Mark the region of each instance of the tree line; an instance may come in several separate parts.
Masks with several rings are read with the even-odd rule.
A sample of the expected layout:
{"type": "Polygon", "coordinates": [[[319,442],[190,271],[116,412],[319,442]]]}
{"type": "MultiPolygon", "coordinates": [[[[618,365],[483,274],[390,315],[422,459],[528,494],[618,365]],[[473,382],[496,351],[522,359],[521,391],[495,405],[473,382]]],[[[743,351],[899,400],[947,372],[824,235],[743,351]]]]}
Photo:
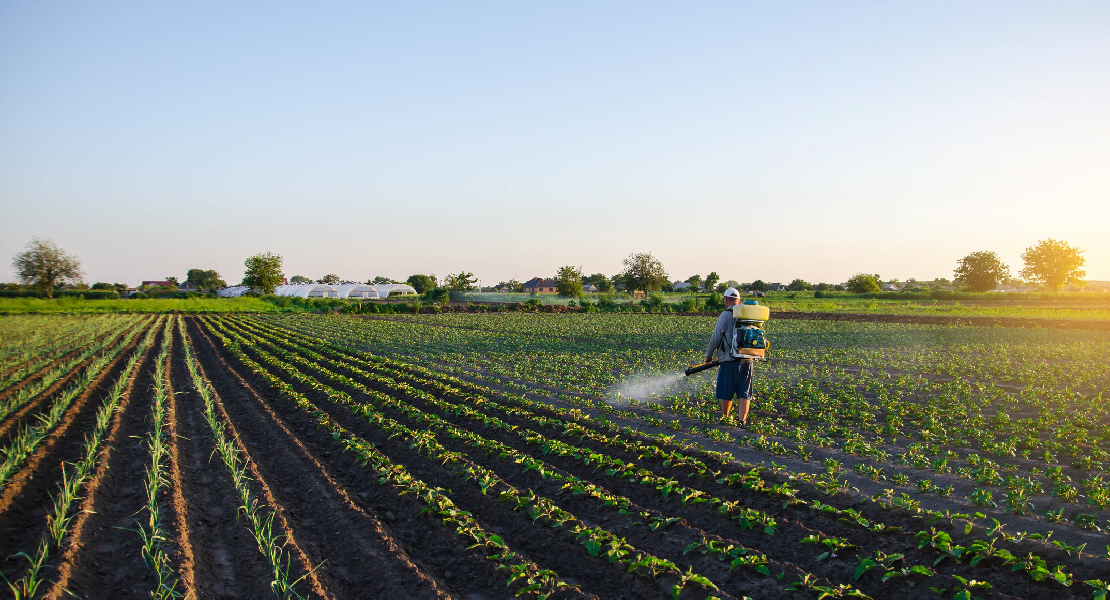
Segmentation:
{"type": "MultiPolygon", "coordinates": [[[[48,297],[67,283],[93,290],[126,290],[126,285],[98,282],[87,288],[80,260],[51,241],[34,237],[24,250],[13,256],[12,263],[22,286],[48,297]]],[[[576,297],[582,295],[585,284],[594,285],[601,293],[621,289],[646,293],[673,289],[674,285],[661,261],[649,252],[631,254],[622,260],[623,271],[611,277],[598,273],[586,276],[580,266],[566,265],[558,269],[554,280],[559,295],[576,297]]],[[[1057,292],[1065,286],[1083,287],[1086,278],[1084,250],[1063,241],[1049,238],[1025,249],[1022,255],[1023,266],[1018,274],[1022,279],[1057,292]]],[[[955,283],[975,292],[989,291],[1002,283],[1024,283],[1011,277],[1009,266],[994,251],[977,251],[960,258],[954,271],[955,283]]],[[[242,284],[269,293],[284,282],[283,258],[275,253],[265,252],[246,258],[242,284]]],[[[413,274],[404,281],[421,294],[437,289],[465,291],[476,289],[477,278],[470,272],[463,270],[440,279],[433,274],[413,274]]],[[[814,285],[800,279],[793,280],[784,288],[791,291],[844,289],[854,293],[877,293],[883,290],[881,277],[877,274],[857,273],[846,281],[844,286],[821,283],[814,285]]],[[[703,278],[696,274],[684,280],[692,291],[703,290],[721,292],[728,287],[741,287],[734,279],[722,283],[715,270],[703,278]]],[[[217,289],[228,286],[216,270],[188,269],[186,280],[199,289],[217,289]]],[[[290,283],[313,283],[336,284],[342,282],[338,275],[330,273],[316,280],[299,275],[292,276],[290,283]]],[[[751,291],[767,291],[771,285],[758,279],[742,287],[751,291]]],[[[498,289],[507,287],[514,291],[524,291],[522,282],[512,280],[497,284],[498,289]]],[[[401,283],[387,277],[375,276],[368,284],[401,283]]],[[[172,284],[177,285],[177,277],[166,277],[172,284]]]]}

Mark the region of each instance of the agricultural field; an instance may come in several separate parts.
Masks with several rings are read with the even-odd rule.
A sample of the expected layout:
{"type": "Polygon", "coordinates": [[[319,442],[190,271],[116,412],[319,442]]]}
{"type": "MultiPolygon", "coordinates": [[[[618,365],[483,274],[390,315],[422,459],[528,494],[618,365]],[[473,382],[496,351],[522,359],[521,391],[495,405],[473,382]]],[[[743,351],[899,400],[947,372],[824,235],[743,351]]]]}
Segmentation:
{"type": "Polygon", "coordinates": [[[789,320],[769,321],[772,357],[757,366],[756,399],[747,430],[716,414],[712,370],[686,379],[680,371],[703,358],[714,318],[631,314],[463,314],[366,316],[323,314],[112,314],[11,316],[0,319],[0,529],[1,572],[15,598],[515,598],[1103,598],[1110,587],[1110,431],[1104,399],[1110,380],[1110,331],[789,320]]]}

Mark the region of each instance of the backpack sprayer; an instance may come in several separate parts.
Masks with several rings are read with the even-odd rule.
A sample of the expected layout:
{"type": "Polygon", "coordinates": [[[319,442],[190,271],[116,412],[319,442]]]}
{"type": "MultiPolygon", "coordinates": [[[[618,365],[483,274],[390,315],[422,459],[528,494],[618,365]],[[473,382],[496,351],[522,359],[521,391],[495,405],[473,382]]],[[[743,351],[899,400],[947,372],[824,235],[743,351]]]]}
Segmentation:
{"type": "MultiPolygon", "coordinates": [[[[763,325],[769,318],[769,307],[759,305],[757,301],[749,300],[731,307],[736,324],[732,336],[731,354],[734,358],[755,359],[764,358],[769,345],[763,325]]],[[[721,361],[715,360],[693,366],[685,370],[685,375],[689,376],[708,369],[720,366],[721,361]]]]}

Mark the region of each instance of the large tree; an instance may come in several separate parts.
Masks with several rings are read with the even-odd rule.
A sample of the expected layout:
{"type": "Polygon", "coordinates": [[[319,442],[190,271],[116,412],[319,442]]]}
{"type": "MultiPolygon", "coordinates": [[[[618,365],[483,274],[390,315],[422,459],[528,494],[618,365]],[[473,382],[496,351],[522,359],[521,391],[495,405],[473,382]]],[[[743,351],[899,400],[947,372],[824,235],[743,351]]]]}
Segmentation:
{"type": "Polygon", "coordinates": [[[474,290],[477,279],[472,272],[461,271],[457,275],[448,274],[445,278],[445,284],[448,289],[462,291],[474,290]]]}
{"type": "Polygon", "coordinates": [[[602,273],[596,273],[583,279],[583,283],[594,285],[598,290],[600,292],[611,292],[614,288],[613,282],[606,276],[602,273]]]}
{"type": "Polygon", "coordinates": [[[245,263],[246,269],[243,280],[243,285],[258,289],[268,294],[273,292],[276,287],[282,283],[284,276],[282,269],[282,256],[269,252],[265,252],[246,259],[245,263]]]}
{"type": "Polygon", "coordinates": [[[705,281],[705,289],[708,291],[713,291],[715,290],[720,279],[719,275],[714,271],[712,271],[706,276],[705,281]]]}
{"type": "Polygon", "coordinates": [[[1001,282],[1005,281],[1010,275],[1009,267],[1001,261],[1000,257],[995,252],[987,251],[978,251],[969,254],[958,261],[958,265],[954,272],[956,282],[967,286],[974,292],[984,292],[993,289],[1001,282]]]}
{"type": "Polygon", "coordinates": [[[305,284],[312,283],[312,279],[301,275],[293,275],[289,280],[291,284],[305,284]]]}
{"type": "Polygon", "coordinates": [[[323,276],[317,283],[331,285],[337,284],[342,280],[338,275],[333,273],[330,273],[323,276]]]}
{"type": "Polygon", "coordinates": [[[371,283],[376,284],[399,284],[400,282],[384,276],[375,276],[371,281],[371,283]]]}
{"type": "Polygon", "coordinates": [[[406,283],[414,288],[418,294],[422,294],[436,287],[435,282],[430,276],[422,274],[414,274],[407,278],[406,283]]]}
{"type": "Polygon", "coordinates": [[[1035,246],[1027,248],[1021,256],[1025,267],[1018,273],[1024,279],[1038,282],[1056,292],[1066,284],[1083,285],[1086,271],[1082,268],[1085,264],[1084,251],[1065,242],[1051,239],[1039,241],[1035,246]]]}
{"type": "Polygon", "coordinates": [[[810,289],[811,285],[807,282],[799,278],[792,281],[786,287],[787,290],[792,291],[805,291],[810,289]]]}
{"type": "Polygon", "coordinates": [[[765,292],[770,289],[770,285],[762,280],[757,279],[750,284],[748,288],[753,291],[760,291],[765,292]]]}
{"type": "Polygon", "coordinates": [[[52,297],[52,292],[57,284],[65,282],[79,282],[84,276],[79,259],[58,247],[53,241],[33,237],[24,251],[13,255],[12,265],[21,282],[45,294],[48,298],[52,297]]]}
{"type": "Polygon", "coordinates": [[[877,277],[873,275],[862,273],[857,273],[846,282],[847,289],[854,293],[877,293],[882,291],[882,288],[877,277]]]}
{"type": "Polygon", "coordinates": [[[216,270],[188,269],[186,281],[193,284],[199,289],[214,289],[227,287],[226,282],[220,276],[216,270]]]}
{"type": "Polygon", "coordinates": [[[662,263],[649,253],[634,253],[622,260],[624,267],[622,272],[627,290],[658,291],[669,282],[667,273],[662,263]]]}
{"type": "Polygon", "coordinates": [[[583,290],[582,277],[582,271],[581,267],[575,267],[571,265],[566,265],[558,269],[555,279],[557,292],[562,296],[575,297],[580,296],[583,290]]]}

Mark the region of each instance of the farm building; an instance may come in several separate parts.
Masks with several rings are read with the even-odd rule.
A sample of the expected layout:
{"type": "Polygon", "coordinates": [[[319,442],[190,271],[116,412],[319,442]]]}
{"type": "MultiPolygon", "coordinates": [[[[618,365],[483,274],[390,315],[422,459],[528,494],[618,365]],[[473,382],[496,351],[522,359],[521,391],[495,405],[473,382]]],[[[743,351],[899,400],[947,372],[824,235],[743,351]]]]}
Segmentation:
{"type": "Polygon", "coordinates": [[[165,280],[143,280],[140,286],[149,287],[177,287],[177,284],[171,281],[165,280]]]}
{"type": "Polygon", "coordinates": [[[543,279],[536,277],[538,278],[533,278],[523,284],[523,291],[526,293],[554,293],[557,291],[556,287],[557,285],[555,281],[550,279],[543,279]]]}
{"type": "Polygon", "coordinates": [[[351,283],[343,283],[332,286],[338,293],[338,298],[369,299],[376,299],[381,297],[374,285],[351,283]]]}
{"type": "Polygon", "coordinates": [[[239,297],[251,290],[250,286],[233,286],[225,288],[216,291],[218,297],[239,297]]]}
{"type": "Polygon", "coordinates": [[[278,286],[274,292],[275,295],[282,296],[306,298],[339,298],[340,294],[336,288],[330,285],[324,284],[292,284],[278,286]]]}
{"type": "Polygon", "coordinates": [[[180,292],[197,292],[199,288],[194,284],[188,281],[186,281],[177,286],[177,290],[180,292]]]}

